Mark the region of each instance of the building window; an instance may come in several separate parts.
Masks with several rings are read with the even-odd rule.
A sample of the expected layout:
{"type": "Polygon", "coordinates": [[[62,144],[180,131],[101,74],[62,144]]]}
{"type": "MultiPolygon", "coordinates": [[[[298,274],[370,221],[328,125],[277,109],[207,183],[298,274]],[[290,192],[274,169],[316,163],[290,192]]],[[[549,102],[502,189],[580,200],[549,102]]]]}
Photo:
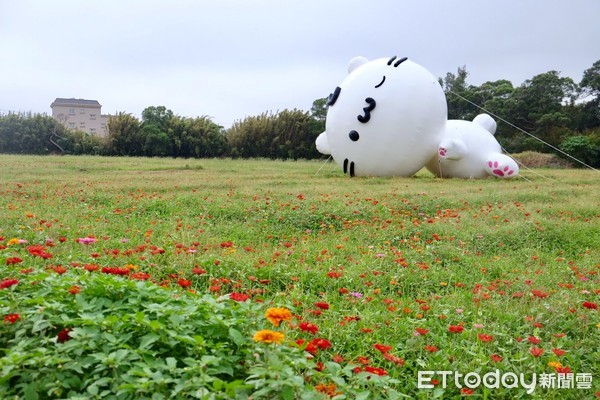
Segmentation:
{"type": "Polygon", "coordinates": [[[96,128],[92,128],[89,130],[91,131],[89,132],[93,134],[96,133],[96,128]]]}
{"type": "Polygon", "coordinates": [[[74,108],[70,108],[69,110],[69,114],[72,115],[76,114],[75,113],[75,109],[74,108]]]}
{"type": "Polygon", "coordinates": [[[85,113],[85,109],[84,108],[80,108],[80,114],[84,114],[85,113]]]}
{"type": "Polygon", "coordinates": [[[69,128],[74,129],[76,128],[74,127],[76,127],[74,122],[70,122],[69,124],[69,128]]]}
{"type": "Polygon", "coordinates": [[[80,128],[85,128],[85,122],[80,122],[80,128]]]}
{"type": "Polygon", "coordinates": [[[95,120],[96,118],[96,114],[90,114],[90,118],[91,120],[95,120]]]}

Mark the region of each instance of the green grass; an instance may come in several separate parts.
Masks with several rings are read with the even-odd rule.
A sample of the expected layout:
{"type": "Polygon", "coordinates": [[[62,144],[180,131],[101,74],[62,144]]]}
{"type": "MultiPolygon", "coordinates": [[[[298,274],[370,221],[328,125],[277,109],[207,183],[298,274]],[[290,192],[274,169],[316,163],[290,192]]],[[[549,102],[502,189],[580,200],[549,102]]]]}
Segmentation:
{"type": "Polygon", "coordinates": [[[600,175],[591,170],[525,170],[514,180],[441,180],[424,171],[411,178],[347,178],[337,166],[320,162],[212,159],[200,160],[85,157],[1,156],[0,162],[0,280],[15,278],[20,283],[0,291],[0,314],[21,316],[15,323],[5,322],[0,328],[0,394],[4,398],[322,398],[325,384],[340,398],[450,398],[466,396],[451,382],[446,389],[417,389],[417,371],[438,370],[527,373],[555,373],[555,361],[576,373],[593,373],[592,389],[536,389],[531,397],[522,389],[473,389],[472,398],[591,398],[600,391],[598,381],[600,319],[597,311],[600,264],[600,175]],[[291,309],[295,318],[275,329],[263,316],[270,306],[291,309]],[[312,358],[293,342],[317,337],[329,340],[332,348],[319,350],[312,358]],[[251,338],[261,328],[285,332],[283,344],[256,343],[251,338]],[[403,366],[386,359],[372,345],[392,345],[389,353],[404,360],[403,366]],[[127,267],[129,277],[101,273],[103,267],[127,267]],[[26,248],[41,244],[53,257],[45,260],[26,248]],[[73,329],[73,338],[60,344],[55,337],[62,328],[73,329]],[[226,299],[233,291],[251,296],[245,304],[226,299]],[[319,326],[315,336],[298,328],[303,320],[319,326]],[[385,377],[354,370],[366,366],[385,370],[385,377]],[[150,274],[146,283],[130,280],[134,272],[150,274]],[[463,325],[463,333],[449,333],[449,325],[463,325]],[[86,246],[76,240],[91,236],[98,240],[86,246]],[[316,302],[327,303],[331,307],[316,314],[316,302]],[[545,350],[538,358],[529,353],[534,346],[545,350]],[[98,271],[86,272],[85,264],[98,264],[98,271]],[[477,334],[492,335],[491,342],[481,341],[477,334]],[[430,331],[425,335],[415,335],[416,327],[430,331]],[[74,285],[81,287],[77,295],[67,291],[74,285]],[[191,283],[185,290],[177,282],[182,279],[191,283]],[[528,340],[531,335],[542,340],[535,345],[528,340]],[[558,357],[552,349],[567,351],[558,357]]]}

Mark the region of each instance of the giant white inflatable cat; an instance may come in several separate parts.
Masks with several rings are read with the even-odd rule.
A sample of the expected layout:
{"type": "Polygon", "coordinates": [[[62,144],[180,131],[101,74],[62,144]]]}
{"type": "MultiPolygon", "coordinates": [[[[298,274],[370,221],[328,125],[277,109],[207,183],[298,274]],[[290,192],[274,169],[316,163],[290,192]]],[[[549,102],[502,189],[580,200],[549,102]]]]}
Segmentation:
{"type": "Polygon", "coordinates": [[[363,57],[355,57],[349,64],[347,76],[329,97],[325,131],[316,139],[316,147],[322,154],[330,154],[343,171],[351,176],[411,176],[425,166],[430,159],[435,155],[444,133],[447,117],[447,107],[445,95],[436,78],[425,68],[405,58],[383,58],[370,61],[363,57]]]}
{"type": "Polygon", "coordinates": [[[462,178],[484,178],[490,176],[502,178],[510,178],[516,176],[519,172],[519,168],[516,162],[510,157],[502,153],[501,147],[494,136],[497,125],[493,118],[486,114],[479,114],[473,121],[451,120],[447,121],[443,137],[439,144],[437,153],[427,165],[427,169],[437,176],[447,178],[453,177],[462,178]]]}

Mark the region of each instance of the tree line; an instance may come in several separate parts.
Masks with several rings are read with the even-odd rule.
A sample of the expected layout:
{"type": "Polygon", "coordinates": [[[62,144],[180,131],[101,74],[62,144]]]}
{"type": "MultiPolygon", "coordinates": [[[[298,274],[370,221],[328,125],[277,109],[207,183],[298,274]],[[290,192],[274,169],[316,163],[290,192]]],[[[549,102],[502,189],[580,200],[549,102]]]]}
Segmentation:
{"type": "MultiPolygon", "coordinates": [[[[239,120],[227,129],[215,123],[207,116],[190,118],[177,115],[163,106],[149,106],[142,112],[141,120],[129,113],[121,112],[109,119],[107,137],[101,137],[67,129],[60,122],[45,114],[11,113],[0,116],[0,153],[33,154],[89,154],[100,155],[201,158],[206,157],[260,157],[276,159],[310,159],[322,157],[315,148],[314,140],[325,129],[326,97],[314,101],[309,111],[283,109],[275,113],[269,112],[239,120]]],[[[492,113],[498,123],[496,137],[508,153],[517,153],[525,151],[554,152],[558,149],[594,167],[600,166],[600,59],[584,72],[582,80],[578,83],[556,71],[551,71],[537,75],[515,88],[509,80],[498,80],[477,86],[467,83],[468,73],[466,67],[459,67],[456,73],[449,73],[439,81],[447,97],[448,118],[470,120],[482,112],[492,113]]]]}

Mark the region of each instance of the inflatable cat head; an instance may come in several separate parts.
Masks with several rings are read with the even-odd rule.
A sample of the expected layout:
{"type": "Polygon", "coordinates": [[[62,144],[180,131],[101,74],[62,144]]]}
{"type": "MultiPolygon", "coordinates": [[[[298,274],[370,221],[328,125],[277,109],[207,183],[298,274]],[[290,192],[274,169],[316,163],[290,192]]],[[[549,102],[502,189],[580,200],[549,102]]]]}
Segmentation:
{"type": "Polygon", "coordinates": [[[347,76],[329,97],[325,131],[316,140],[317,149],[324,154],[330,154],[338,165],[351,176],[411,176],[422,168],[436,153],[447,121],[447,107],[445,95],[436,78],[425,68],[405,58],[383,58],[369,61],[363,57],[356,57],[350,61],[347,76]]]}

